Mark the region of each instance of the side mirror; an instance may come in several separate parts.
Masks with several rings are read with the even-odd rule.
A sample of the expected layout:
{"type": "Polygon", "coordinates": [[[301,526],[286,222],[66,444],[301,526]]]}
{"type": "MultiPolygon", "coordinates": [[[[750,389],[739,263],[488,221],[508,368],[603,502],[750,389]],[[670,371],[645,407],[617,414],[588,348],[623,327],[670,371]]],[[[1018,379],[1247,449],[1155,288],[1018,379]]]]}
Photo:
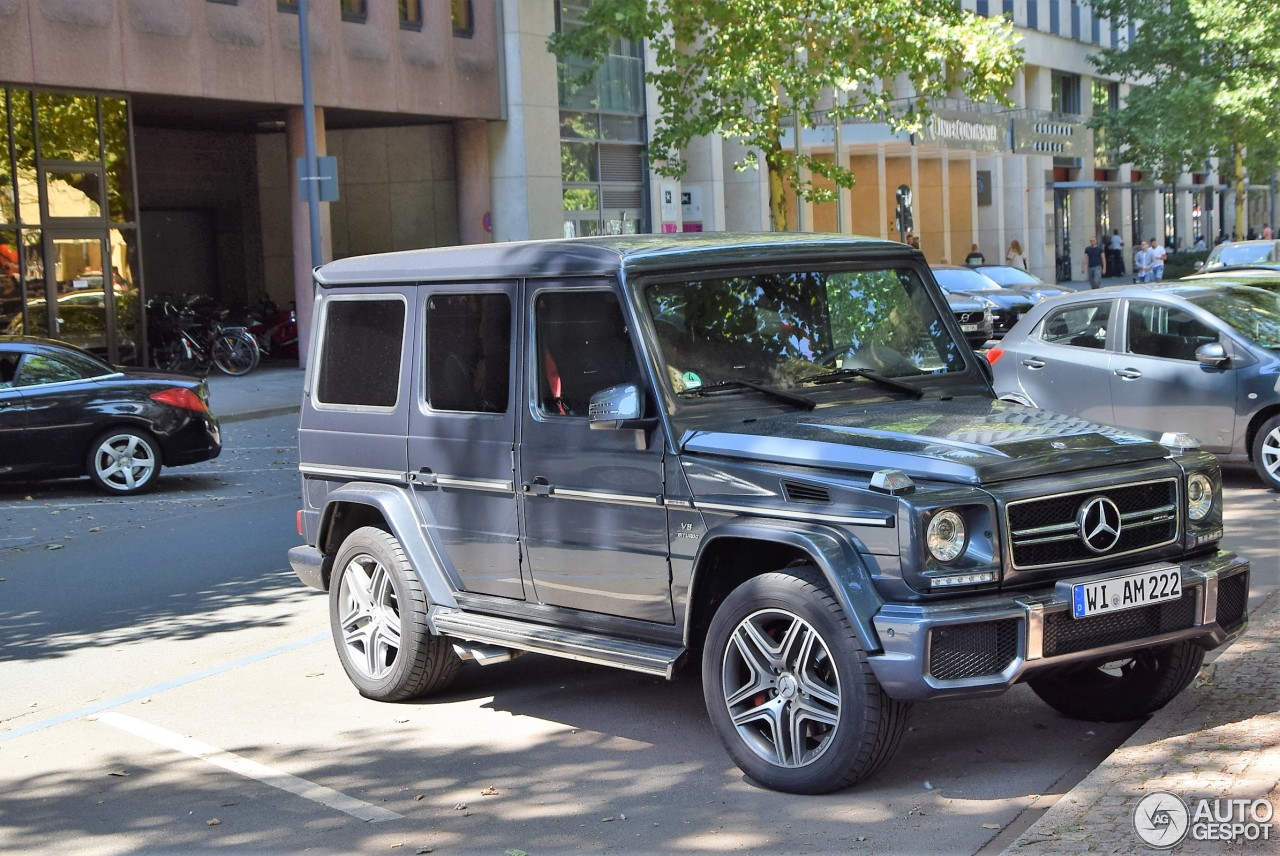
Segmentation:
{"type": "Polygon", "coordinates": [[[1195,261],[1193,267],[1196,272],[1201,271],[1204,267],[1205,262],[1201,261],[1195,261]]]}
{"type": "Polygon", "coordinates": [[[1218,342],[1210,342],[1197,347],[1195,354],[1197,361],[1203,365],[1214,368],[1221,368],[1228,362],[1229,358],[1223,345],[1218,342]]]}
{"type": "Polygon", "coordinates": [[[640,385],[633,383],[615,385],[595,393],[590,398],[588,411],[590,428],[594,430],[610,430],[647,429],[656,425],[657,419],[644,417],[644,395],[640,385]]]}

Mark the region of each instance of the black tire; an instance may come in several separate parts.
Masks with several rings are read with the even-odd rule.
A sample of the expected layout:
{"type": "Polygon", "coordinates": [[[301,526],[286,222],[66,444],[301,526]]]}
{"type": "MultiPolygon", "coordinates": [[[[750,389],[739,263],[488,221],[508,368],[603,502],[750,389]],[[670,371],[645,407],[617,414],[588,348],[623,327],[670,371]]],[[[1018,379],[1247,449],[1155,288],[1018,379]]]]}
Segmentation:
{"type": "Polygon", "coordinates": [[[363,527],[352,532],[344,541],[335,558],[329,592],[331,628],[338,655],[349,678],[363,696],[380,701],[400,701],[443,690],[452,682],[461,663],[448,638],[431,634],[426,623],[427,603],[423,587],[396,538],[376,527],[363,527]]]}
{"type": "Polygon", "coordinates": [[[153,355],[156,368],[163,371],[184,371],[188,361],[181,341],[173,338],[165,342],[156,345],[153,349],[153,355]]]}
{"type": "Polygon", "coordinates": [[[723,601],[710,624],[703,657],[703,686],[709,716],[726,751],[747,776],[769,789],[800,794],[819,794],[847,787],[880,769],[896,751],[904,734],[911,705],[891,700],[875,679],[856,633],[817,569],[805,566],[759,576],[744,582],[723,601]]]}
{"type": "Polygon", "coordinates": [[[1251,448],[1251,455],[1257,474],[1269,488],[1280,491],[1280,416],[1273,416],[1262,425],[1255,436],[1251,448]]]}
{"type": "Polygon", "coordinates": [[[260,358],[260,351],[255,339],[246,332],[229,332],[223,331],[216,336],[211,346],[213,363],[224,373],[233,376],[241,376],[250,372],[258,365],[260,358]]]}
{"type": "Polygon", "coordinates": [[[87,453],[85,467],[90,479],[99,490],[114,496],[125,496],[141,494],[153,488],[161,470],[162,462],[159,444],[150,434],[140,429],[129,427],[120,427],[103,432],[93,440],[87,453]]]}
{"type": "Polygon", "coordinates": [[[1141,718],[1162,708],[1193,681],[1203,664],[1205,650],[1191,642],[1179,642],[1142,651],[1129,658],[1062,668],[1028,681],[1029,687],[1047,704],[1066,717],[1093,722],[1122,722],[1141,718]]]}

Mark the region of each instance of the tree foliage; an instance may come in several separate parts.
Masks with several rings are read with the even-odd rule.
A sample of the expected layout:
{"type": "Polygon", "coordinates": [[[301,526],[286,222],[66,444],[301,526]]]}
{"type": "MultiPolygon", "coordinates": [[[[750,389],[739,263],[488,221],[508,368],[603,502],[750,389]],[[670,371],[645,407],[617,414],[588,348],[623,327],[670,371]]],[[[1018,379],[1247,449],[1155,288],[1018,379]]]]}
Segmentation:
{"type": "Polygon", "coordinates": [[[1224,172],[1233,172],[1237,193],[1237,223],[1244,223],[1245,169],[1267,176],[1276,163],[1280,139],[1275,117],[1280,114],[1280,18],[1236,0],[1092,0],[1095,12],[1111,19],[1116,26],[1136,25],[1136,35],[1120,49],[1104,51],[1090,59],[1102,74],[1133,83],[1123,107],[1094,116],[1093,125],[1106,129],[1107,139],[1118,150],[1121,160],[1152,171],[1167,183],[1183,172],[1202,170],[1207,159],[1215,157],[1225,160],[1224,172]]]}
{"type": "Polygon", "coordinates": [[[657,173],[678,178],[686,171],[682,153],[697,137],[714,134],[741,142],[749,152],[734,165],[740,169],[756,167],[762,157],[769,174],[771,211],[777,229],[787,229],[784,183],[811,200],[830,198],[830,192],[802,178],[802,170],[852,188],[855,176],[841,164],[782,148],[783,129],[797,116],[802,127],[814,127],[817,121],[862,120],[887,124],[899,131],[920,131],[935,99],[957,96],[1009,104],[1007,91],[1023,58],[1005,18],[984,18],[962,10],[954,0],[593,0],[581,24],[551,38],[551,46],[558,56],[602,60],[614,39],[648,40],[655,60],[646,77],[655,88],[659,112],[649,151],[657,173]]]}

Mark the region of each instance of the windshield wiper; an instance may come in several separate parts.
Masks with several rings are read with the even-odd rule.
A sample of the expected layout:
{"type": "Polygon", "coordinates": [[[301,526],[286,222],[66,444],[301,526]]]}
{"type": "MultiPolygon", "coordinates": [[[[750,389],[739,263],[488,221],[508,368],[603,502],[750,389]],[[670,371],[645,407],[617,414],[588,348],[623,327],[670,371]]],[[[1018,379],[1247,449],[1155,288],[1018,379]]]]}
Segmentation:
{"type": "Polygon", "coordinates": [[[813,410],[816,405],[815,401],[806,396],[771,387],[757,382],[746,380],[725,380],[712,384],[689,388],[678,392],[680,396],[698,397],[715,390],[731,388],[748,388],[762,392],[782,402],[792,404],[807,410],[813,410]]]}
{"type": "Polygon", "coordinates": [[[908,393],[918,399],[923,397],[924,391],[918,387],[890,377],[883,376],[864,368],[846,368],[805,378],[804,383],[821,384],[840,382],[855,377],[867,379],[881,386],[908,393]]]}

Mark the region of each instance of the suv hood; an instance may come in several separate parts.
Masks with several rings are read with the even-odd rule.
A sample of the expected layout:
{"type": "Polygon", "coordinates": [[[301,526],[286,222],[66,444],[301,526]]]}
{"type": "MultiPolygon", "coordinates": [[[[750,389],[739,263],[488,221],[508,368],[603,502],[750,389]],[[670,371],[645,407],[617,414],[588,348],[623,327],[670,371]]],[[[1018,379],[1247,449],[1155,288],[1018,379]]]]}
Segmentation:
{"type": "Polygon", "coordinates": [[[829,411],[778,415],[745,422],[739,418],[706,429],[687,431],[679,444],[684,452],[803,466],[817,466],[869,473],[881,469],[898,469],[915,478],[977,484],[1052,474],[1169,457],[1170,451],[1159,443],[1110,427],[1043,410],[975,396],[962,398],[903,402],[855,409],[843,407],[829,411]]]}

